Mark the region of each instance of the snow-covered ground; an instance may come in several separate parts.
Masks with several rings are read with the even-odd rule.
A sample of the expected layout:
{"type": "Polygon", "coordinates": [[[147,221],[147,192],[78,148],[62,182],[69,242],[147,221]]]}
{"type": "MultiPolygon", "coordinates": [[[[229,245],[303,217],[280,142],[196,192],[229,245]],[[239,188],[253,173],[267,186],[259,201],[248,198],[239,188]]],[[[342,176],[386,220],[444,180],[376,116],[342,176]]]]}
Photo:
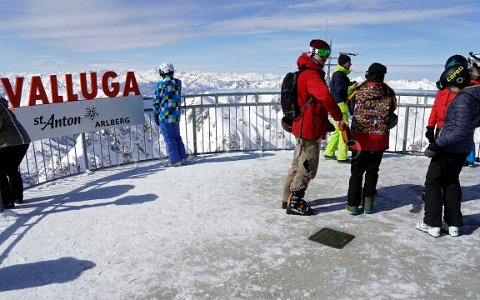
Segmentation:
{"type": "Polygon", "coordinates": [[[289,216],[279,208],[284,178],[291,161],[292,151],[270,152],[229,153],[192,158],[186,167],[165,169],[160,161],[117,167],[63,179],[28,189],[25,194],[26,203],[0,214],[0,299],[308,299],[480,299],[479,271],[480,267],[480,189],[478,168],[465,168],[462,172],[464,226],[458,239],[445,235],[435,239],[415,229],[415,223],[423,217],[422,203],[416,196],[422,189],[429,158],[386,153],[381,166],[376,205],[377,212],[371,215],[351,216],[344,211],[350,166],[322,159],[317,176],[311,183],[305,196],[317,213],[312,217],[289,216]],[[311,241],[307,238],[325,226],[355,235],[354,239],[342,249],[334,249],[311,241]]]}

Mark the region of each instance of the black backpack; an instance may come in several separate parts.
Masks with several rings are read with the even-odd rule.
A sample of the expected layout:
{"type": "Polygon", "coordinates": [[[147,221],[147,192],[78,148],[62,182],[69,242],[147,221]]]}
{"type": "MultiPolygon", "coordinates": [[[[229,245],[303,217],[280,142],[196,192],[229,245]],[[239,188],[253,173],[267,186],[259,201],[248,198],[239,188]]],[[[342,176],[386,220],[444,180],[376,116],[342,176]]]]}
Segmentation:
{"type": "Polygon", "coordinates": [[[282,110],[284,115],[282,119],[282,126],[286,132],[291,132],[293,123],[296,118],[301,115],[301,109],[298,103],[297,81],[299,76],[305,69],[301,69],[295,72],[290,72],[286,74],[282,82],[281,91],[281,96],[280,103],[281,101],[282,110]]]}

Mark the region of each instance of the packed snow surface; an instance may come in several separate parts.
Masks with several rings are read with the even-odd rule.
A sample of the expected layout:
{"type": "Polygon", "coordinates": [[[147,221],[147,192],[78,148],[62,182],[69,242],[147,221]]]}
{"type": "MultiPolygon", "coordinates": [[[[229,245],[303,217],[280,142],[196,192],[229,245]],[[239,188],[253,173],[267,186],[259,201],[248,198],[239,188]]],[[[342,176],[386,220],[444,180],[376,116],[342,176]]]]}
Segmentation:
{"type": "Polygon", "coordinates": [[[480,267],[480,189],[478,168],[463,168],[460,178],[463,189],[463,210],[465,226],[460,229],[461,237],[454,238],[444,234],[436,239],[415,229],[415,223],[423,218],[423,205],[417,196],[422,191],[429,158],[386,153],[381,165],[375,214],[351,216],[344,209],[350,171],[348,165],[321,159],[318,173],[306,193],[306,198],[315,210],[316,215],[308,217],[286,215],[280,207],[284,179],[292,159],[293,151],[265,152],[231,153],[193,157],[187,166],[176,168],[164,168],[161,160],[91,172],[47,183],[25,190],[25,204],[0,213],[0,299],[330,299],[478,299],[480,295],[478,271],[480,267]],[[324,226],[355,235],[354,239],[342,249],[335,249],[307,239],[324,226]]]}

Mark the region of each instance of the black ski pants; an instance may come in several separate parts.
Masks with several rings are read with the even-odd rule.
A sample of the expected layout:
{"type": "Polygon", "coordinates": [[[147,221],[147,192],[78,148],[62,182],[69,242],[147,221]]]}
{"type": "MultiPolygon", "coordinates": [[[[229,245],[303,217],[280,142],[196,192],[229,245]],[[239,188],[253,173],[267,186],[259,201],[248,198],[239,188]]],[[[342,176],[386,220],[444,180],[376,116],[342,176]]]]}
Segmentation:
{"type": "Polygon", "coordinates": [[[352,150],[351,171],[351,176],[349,181],[348,196],[348,205],[353,206],[359,206],[361,203],[364,197],[375,197],[376,193],[376,188],[378,180],[378,175],[379,167],[381,163],[384,151],[362,151],[352,150]],[[363,197],[362,196],[362,188],[363,176],[365,173],[365,182],[363,186],[363,197]]]}
{"type": "Polygon", "coordinates": [[[461,202],[462,194],[459,180],[459,176],[468,153],[452,153],[438,152],[431,160],[426,176],[425,189],[425,206],[424,223],[434,227],[441,227],[442,223],[442,207],[444,210],[444,221],[450,226],[454,226],[458,227],[463,226],[463,219],[461,211],[461,202]],[[443,196],[444,201],[442,201],[442,192],[443,196]]]}
{"type": "Polygon", "coordinates": [[[19,170],[19,166],[24,157],[29,146],[29,144],[21,144],[23,145],[18,145],[0,148],[0,182],[3,205],[7,205],[12,203],[16,200],[23,200],[23,181],[19,170]]]}

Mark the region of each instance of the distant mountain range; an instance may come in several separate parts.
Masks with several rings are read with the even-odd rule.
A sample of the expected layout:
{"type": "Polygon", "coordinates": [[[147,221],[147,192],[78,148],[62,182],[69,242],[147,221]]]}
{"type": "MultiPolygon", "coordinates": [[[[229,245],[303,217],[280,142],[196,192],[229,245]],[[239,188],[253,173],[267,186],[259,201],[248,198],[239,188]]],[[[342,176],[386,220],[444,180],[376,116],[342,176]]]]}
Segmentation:
{"type": "MultiPolygon", "coordinates": [[[[278,75],[270,74],[246,73],[216,73],[194,72],[179,72],[174,75],[183,81],[183,95],[208,93],[210,91],[221,89],[228,89],[232,90],[241,89],[280,89],[281,84],[283,77],[278,75]]],[[[15,89],[16,77],[24,77],[22,92],[22,106],[26,105],[25,103],[30,91],[30,79],[34,76],[40,76],[46,92],[50,96],[50,74],[24,74],[2,73],[0,77],[8,79],[13,89],[15,89]]],[[[157,69],[134,71],[139,88],[142,95],[148,97],[153,95],[154,86],[160,78],[157,69]]],[[[436,89],[433,82],[426,80],[416,81],[404,80],[388,81],[387,82],[392,88],[397,89],[432,90],[436,89]]],[[[80,86],[79,73],[64,73],[57,73],[58,91],[60,95],[66,95],[65,84],[65,74],[72,74],[73,80],[73,90],[77,92],[80,91],[80,86]]],[[[99,70],[90,72],[96,72],[98,77],[97,84],[99,87],[99,97],[105,97],[100,87],[102,75],[108,70],[99,70]]],[[[122,85],[124,85],[125,75],[129,70],[114,71],[119,75],[114,80],[122,85]]],[[[4,85],[0,84],[0,94],[5,95],[4,85]]],[[[357,77],[351,79],[360,82],[364,79],[357,77]]]]}

